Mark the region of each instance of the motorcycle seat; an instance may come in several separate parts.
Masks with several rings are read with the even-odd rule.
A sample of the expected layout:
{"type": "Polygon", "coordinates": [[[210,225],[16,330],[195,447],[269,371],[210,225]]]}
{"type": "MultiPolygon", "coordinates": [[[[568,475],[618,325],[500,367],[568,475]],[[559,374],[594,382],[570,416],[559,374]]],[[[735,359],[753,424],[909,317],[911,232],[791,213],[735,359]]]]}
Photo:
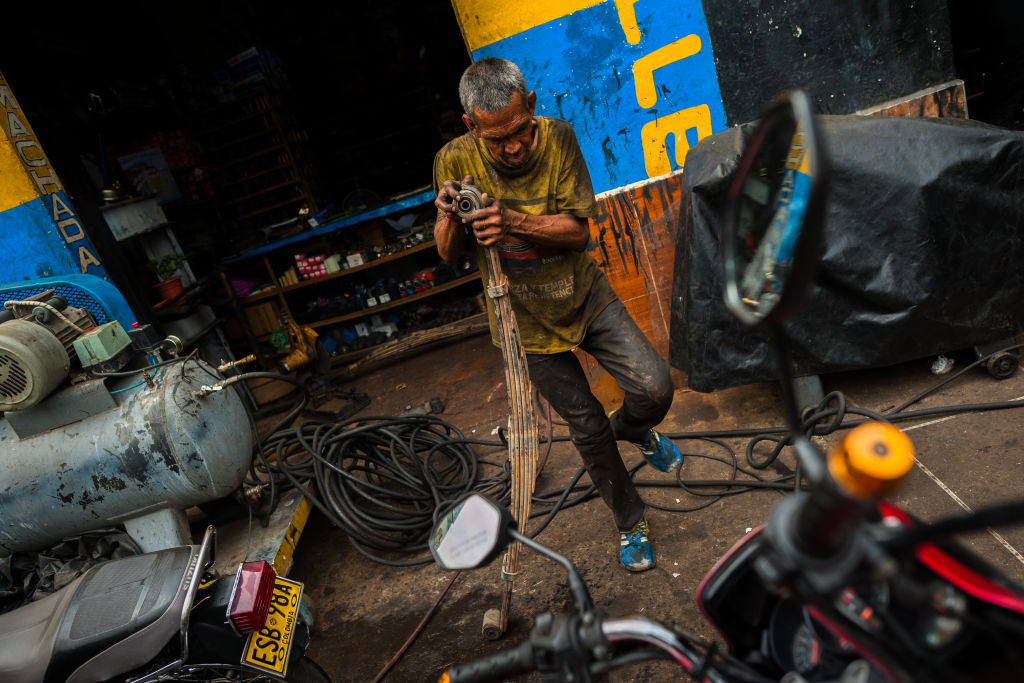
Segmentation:
{"type": "Polygon", "coordinates": [[[181,547],[110,561],[93,567],[62,590],[34,603],[0,616],[0,679],[8,683],[35,681],[85,682],[106,680],[139,667],[153,660],[164,646],[180,632],[181,614],[194,553],[191,547],[181,547]]]}
{"type": "Polygon", "coordinates": [[[67,607],[83,578],[79,577],[62,589],[41,599],[0,615],[0,640],[4,645],[0,650],[0,680],[12,683],[26,683],[43,680],[50,658],[57,631],[67,607]]]}

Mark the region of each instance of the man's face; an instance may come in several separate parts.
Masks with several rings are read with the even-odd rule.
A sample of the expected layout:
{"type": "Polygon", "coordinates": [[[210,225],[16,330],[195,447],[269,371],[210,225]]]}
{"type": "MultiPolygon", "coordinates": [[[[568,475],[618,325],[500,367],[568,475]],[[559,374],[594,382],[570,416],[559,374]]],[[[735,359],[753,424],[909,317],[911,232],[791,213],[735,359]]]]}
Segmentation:
{"type": "Polygon", "coordinates": [[[513,92],[509,104],[497,112],[483,112],[478,109],[474,110],[475,120],[464,114],[463,119],[470,131],[482,141],[494,159],[500,163],[511,168],[520,168],[528,162],[537,146],[537,124],[533,114],[536,97],[535,92],[530,91],[525,99],[519,92],[513,92]]]}

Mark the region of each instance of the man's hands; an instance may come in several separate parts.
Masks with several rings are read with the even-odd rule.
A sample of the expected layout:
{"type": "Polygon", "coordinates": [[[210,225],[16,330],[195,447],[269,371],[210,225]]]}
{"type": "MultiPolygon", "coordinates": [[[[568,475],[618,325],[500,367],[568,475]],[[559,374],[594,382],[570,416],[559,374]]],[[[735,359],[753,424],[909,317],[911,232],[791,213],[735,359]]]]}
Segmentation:
{"type": "Polygon", "coordinates": [[[481,207],[462,220],[456,213],[456,202],[463,184],[474,184],[474,177],[467,175],[461,183],[451,180],[446,180],[439,191],[434,205],[443,213],[435,226],[435,231],[439,252],[444,260],[451,262],[461,253],[466,232],[462,226],[469,226],[477,242],[486,247],[493,246],[508,237],[527,241],[541,245],[582,251],[586,248],[590,235],[587,219],[570,214],[530,215],[508,208],[485,192],[480,197],[481,207]]]}
{"type": "Polygon", "coordinates": [[[462,184],[474,184],[474,177],[468,174],[461,183],[451,180],[446,180],[439,191],[434,203],[438,210],[447,215],[448,220],[461,223],[462,221],[456,213],[455,201],[458,199],[462,184]]]}
{"type": "Polygon", "coordinates": [[[508,234],[510,226],[510,212],[502,206],[501,202],[492,198],[485,192],[480,196],[481,208],[474,211],[465,221],[469,224],[477,241],[484,246],[492,246],[500,241],[508,234]]]}
{"type": "Polygon", "coordinates": [[[494,200],[486,193],[482,193],[480,198],[482,207],[463,220],[457,213],[456,205],[462,185],[474,185],[474,177],[468,174],[461,183],[451,180],[446,180],[436,196],[435,206],[446,215],[450,222],[467,224],[472,230],[474,236],[482,246],[493,246],[507,235],[509,229],[507,212],[498,200],[494,200]]]}

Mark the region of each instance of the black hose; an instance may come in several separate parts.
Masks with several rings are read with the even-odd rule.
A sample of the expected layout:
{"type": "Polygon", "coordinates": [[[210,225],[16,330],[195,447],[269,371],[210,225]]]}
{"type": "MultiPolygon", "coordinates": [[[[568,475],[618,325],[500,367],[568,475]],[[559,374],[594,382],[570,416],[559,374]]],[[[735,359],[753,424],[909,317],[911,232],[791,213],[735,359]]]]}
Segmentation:
{"type": "Polygon", "coordinates": [[[500,499],[506,497],[510,479],[499,464],[480,461],[458,428],[432,415],[412,415],[395,417],[366,417],[340,422],[306,421],[294,428],[277,430],[270,438],[264,438],[259,460],[266,476],[280,484],[285,480],[302,491],[327,518],[345,533],[356,550],[373,561],[393,566],[410,566],[432,561],[429,555],[424,556],[427,540],[435,521],[435,511],[448,507],[474,491],[500,499]],[[480,465],[490,465],[502,472],[496,477],[480,477],[480,465]],[[316,494],[305,489],[308,481],[316,481],[316,494]],[[402,559],[415,554],[415,559],[402,559]]]}
{"type": "MultiPolygon", "coordinates": [[[[713,443],[725,449],[731,455],[731,461],[707,454],[691,453],[684,457],[704,457],[730,465],[732,474],[727,481],[699,480],[684,481],[678,469],[675,484],[691,495],[711,497],[707,502],[689,508],[670,508],[647,503],[651,507],[667,511],[682,512],[704,509],[727,496],[759,489],[792,490],[800,484],[799,463],[796,473],[766,481],[755,472],[739,467],[734,450],[714,437],[753,436],[746,449],[747,463],[755,469],[765,469],[776,461],[783,448],[791,442],[792,436],[786,428],[772,428],[763,430],[741,430],[693,433],[662,434],[669,439],[699,439],[713,443]],[[776,445],[767,459],[759,460],[753,456],[756,444],[766,440],[774,441],[776,445]],[[740,471],[754,480],[740,482],[736,476],[740,471]],[[717,490],[706,493],[696,489],[708,486],[717,490]]],[[[805,417],[800,429],[808,435],[825,435],[870,420],[887,421],[963,411],[1020,407],[1023,403],[1013,401],[988,404],[932,409],[906,413],[901,411],[988,358],[983,358],[959,373],[909,400],[886,416],[866,410],[849,408],[842,393],[833,392],[823,398],[815,410],[805,417]],[[861,415],[866,419],[847,423],[845,419],[849,413],[861,415]]],[[[544,515],[544,521],[528,535],[532,538],[542,532],[560,510],[597,496],[595,487],[578,485],[585,469],[581,466],[564,489],[536,494],[531,498],[534,504],[553,506],[547,511],[533,511],[531,518],[544,515]],[[582,490],[576,498],[569,497],[578,490],[582,490]]],[[[737,680],[757,681],[764,680],[741,663],[722,653],[712,643],[699,660],[695,678],[702,678],[707,666],[718,668],[737,680]]],[[[644,650],[634,652],[594,667],[592,673],[604,673],[619,666],[658,657],[659,652],[644,650]]],[[[951,520],[937,527],[941,531],[953,531],[965,528],[976,528],[979,523],[990,521],[983,515],[965,524],[963,520],[951,520]]],[[[491,483],[501,491],[500,501],[507,506],[510,492],[508,462],[501,468],[505,478],[491,483]]],[[[416,564],[429,561],[430,557],[402,563],[381,560],[362,548],[350,535],[353,544],[364,556],[389,564],[416,564]]],[[[547,420],[547,450],[541,464],[542,470],[553,441],[567,440],[553,438],[551,430],[553,423],[548,405],[547,420]]],[[[471,443],[509,447],[503,431],[498,429],[498,444],[461,439],[463,446],[471,443]]],[[[637,486],[665,486],[674,484],[666,481],[638,481],[633,479],[637,486]]],[[[443,503],[434,495],[438,510],[447,510],[452,502],[443,503]]],[[[404,651],[404,646],[381,672],[382,676],[404,651]]],[[[629,469],[632,478],[645,463],[641,464],[629,469]]],[[[685,637],[691,643],[702,643],[699,638],[685,637]]],[[[1012,507],[1015,514],[1024,513],[1024,508],[1012,507]]],[[[901,641],[908,645],[907,635],[900,633],[901,641]]],[[[907,541],[900,537],[894,544],[907,541]]],[[[1007,351],[1022,345],[1002,350],[1007,351]]]]}
{"type": "Polygon", "coordinates": [[[144,371],[151,371],[161,367],[187,360],[187,358],[175,357],[160,362],[135,369],[115,372],[105,372],[97,370],[90,370],[89,375],[96,377],[127,377],[136,375],[144,371]]]}
{"type": "Polygon", "coordinates": [[[986,355],[982,357],[955,373],[926,389],[892,410],[891,414],[901,413],[904,409],[928,396],[947,384],[957,379],[970,370],[983,363],[985,363],[991,358],[997,355],[1009,352],[1024,347],[1024,344],[1014,344],[986,355]]]}
{"type": "MultiPolygon", "coordinates": [[[[470,493],[482,493],[508,507],[511,495],[509,463],[480,460],[472,446],[508,448],[507,427],[498,428],[497,441],[467,438],[454,426],[434,416],[367,417],[342,421],[309,420],[291,428],[284,428],[302,412],[309,397],[300,383],[291,377],[269,373],[247,373],[232,380],[265,377],[291,382],[304,391],[300,403],[262,437],[257,436],[257,464],[248,483],[269,485],[271,512],[284,488],[296,487],[336,526],[344,531],[355,549],[368,558],[386,565],[407,566],[431,562],[425,546],[438,512],[448,508],[470,493]],[[481,468],[494,471],[482,478],[481,468]],[[309,482],[316,482],[315,493],[309,490],[309,482]]],[[[648,506],[665,511],[686,512],[708,507],[728,496],[759,490],[792,491],[799,484],[800,471],[767,480],[756,472],[772,465],[792,439],[786,427],[661,434],[673,440],[704,440],[726,451],[727,457],[688,452],[683,458],[706,458],[720,462],[731,470],[728,478],[720,480],[686,480],[678,470],[675,480],[635,480],[643,462],[629,470],[636,486],[677,486],[690,496],[708,499],[687,507],[648,506]],[[747,468],[740,466],[735,453],[721,438],[751,437],[746,447],[747,468]],[[766,458],[754,456],[757,445],[766,441],[775,443],[766,458]]],[[[1020,407],[1024,402],[1013,401],[902,411],[930,390],[885,415],[848,406],[843,394],[833,391],[805,416],[800,428],[806,435],[825,435],[872,420],[895,422],[939,414],[1020,407]],[[853,414],[863,419],[847,419],[853,414]]],[[[585,469],[580,467],[565,487],[533,494],[531,518],[544,518],[527,535],[537,537],[560,511],[598,497],[593,483],[580,484],[585,469]]],[[[548,419],[546,446],[570,439],[551,435],[550,425],[563,423],[548,419]]]]}

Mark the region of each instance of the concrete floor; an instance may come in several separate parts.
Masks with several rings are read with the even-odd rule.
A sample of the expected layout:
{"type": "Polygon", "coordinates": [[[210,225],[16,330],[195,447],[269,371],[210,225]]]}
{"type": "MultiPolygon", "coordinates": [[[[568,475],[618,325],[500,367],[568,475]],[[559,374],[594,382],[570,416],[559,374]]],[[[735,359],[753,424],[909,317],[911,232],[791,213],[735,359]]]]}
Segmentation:
{"type": "MultiPolygon", "coordinates": [[[[673,622],[709,640],[716,635],[695,607],[694,594],[699,581],[724,551],[763,520],[780,493],[760,491],[725,498],[697,512],[672,512],[652,508],[648,513],[658,566],[641,574],[626,573],[617,562],[617,536],[608,510],[596,499],[561,512],[538,540],[570,558],[580,570],[597,604],[612,616],[639,614],[673,622]]],[[[292,575],[303,582],[318,606],[319,625],[309,652],[337,681],[369,682],[399,649],[437,599],[452,574],[433,565],[394,569],[363,558],[321,514],[314,513],[301,539],[292,575]]],[[[908,484],[893,500],[925,520],[1020,496],[1024,454],[1020,438],[1024,412],[1016,409],[927,418],[900,424],[912,438],[920,461],[908,484]]],[[[503,588],[498,564],[459,574],[428,625],[384,680],[395,682],[434,681],[447,665],[510,646],[525,638],[537,614],[571,607],[562,569],[548,560],[524,548],[521,574],[516,582],[509,630],[501,641],[486,641],[479,632],[484,611],[498,607],[503,588]]],[[[507,405],[500,354],[484,335],[421,354],[339,386],[369,394],[373,400],[365,415],[392,415],[437,396],[446,403],[441,417],[472,436],[491,440],[495,429],[506,422],[507,405]]],[[[696,431],[782,425],[775,385],[766,382],[708,394],[678,388],[672,410],[659,430],[673,435],[683,453],[732,457],[722,445],[682,437],[696,431]]],[[[825,391],[842,390],[851,405],[878,411],[890,409],[940,380],[929,373],[930,358],[893,367],[822,377],[825,391]]],[[[978,367],[914,407],[945,406],[1024,398],[1024,372],[1000,382],[978,367]]],[[[963,542],[1015,580],[1024,581],[1024,527],[972,534],[963,542]]],[[[580,465],[571,444],[555,443],[536,490],[563,488],[580,465]]],[[[612,681],[682,681],[681,671],[665,663],[637,665],[613,674],[612,681]]],[[[673,487],[643,487],[640,491],[649,504],[684,509],[707,501],[673,487]]],[[[729,476],[730,465],[698,457],[687,457],[682,474],[684,479],[720,479],[729,476]]],[[[793,457],[786,451],[764,477],[792,471],[793,457]]],[[[721,440],[744,464],[746,437],[721,440]]],[[[625,443],[620,450],[628,466],[641,462],[634,448],[625,443]]],[[[669,477],[645,466],[636,478],[663,481],[669,477]]],[[[970,353],[954,354],[958,370],[975,360],[970,353]]],[[[478,447],[478,456],[501,458],[500,448],[478,447]]],[[[567,434],[564,427],[554,426],[555,436],[567,434]]],[[[685,377],[677,375],[677,386],[685,388],[685,377]]]]}

